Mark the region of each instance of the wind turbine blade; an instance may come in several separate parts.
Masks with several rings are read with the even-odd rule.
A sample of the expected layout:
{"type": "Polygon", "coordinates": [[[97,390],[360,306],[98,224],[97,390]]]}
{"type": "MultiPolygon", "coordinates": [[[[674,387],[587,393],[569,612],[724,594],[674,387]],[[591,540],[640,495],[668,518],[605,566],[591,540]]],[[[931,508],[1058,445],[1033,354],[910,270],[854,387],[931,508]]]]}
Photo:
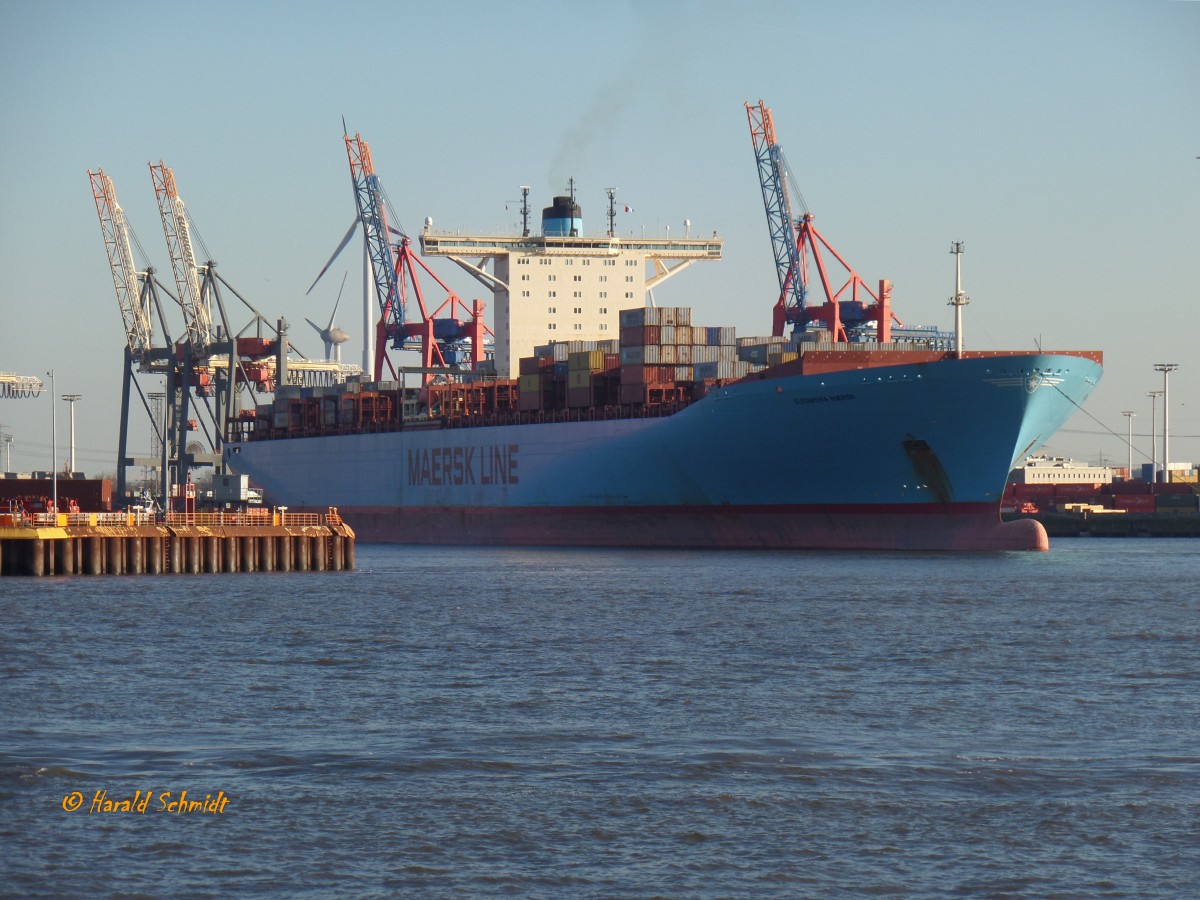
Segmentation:
{"type": "Polygon", "coordinates": [[[334,326],[334,320],[336,313],[348,275],[348,270],[344,275],[342,283],[331,315],[327,329],[331,330],[334,326]]]}
{"type": "Polygon", "coordinates": [[[323,336],[327,332],[311,320],[306,318],[305,321],[316,330],[317,330],[319,334],[323,336]]]}
{"type": "Polygon", "coordinates": [[[359,221],[357,217],[352,223],[342,240],[325,265],[318,274],[316,278],[310,287],[306,292],[306,296],[308,295],[352,238],[355,230],[358,227],[359,221]]]}

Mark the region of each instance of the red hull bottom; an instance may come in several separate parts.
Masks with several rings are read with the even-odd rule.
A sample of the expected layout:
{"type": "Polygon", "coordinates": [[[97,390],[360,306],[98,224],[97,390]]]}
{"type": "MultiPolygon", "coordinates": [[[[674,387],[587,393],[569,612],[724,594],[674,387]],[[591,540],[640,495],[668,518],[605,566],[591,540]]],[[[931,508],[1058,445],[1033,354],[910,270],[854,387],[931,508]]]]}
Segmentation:
{"type": "Polygon", "coordinates": [[[338,511],[355,531],[359,542],[450,545],[796,549],[933,550],[980,551],[1049,550],[1048,534],[1040,523],[1030,519],[1002,523],[995,503],[964,503],[945,506],[928,505],[864,507],[616,507],[574,508],[350,507],[338,511]]]}

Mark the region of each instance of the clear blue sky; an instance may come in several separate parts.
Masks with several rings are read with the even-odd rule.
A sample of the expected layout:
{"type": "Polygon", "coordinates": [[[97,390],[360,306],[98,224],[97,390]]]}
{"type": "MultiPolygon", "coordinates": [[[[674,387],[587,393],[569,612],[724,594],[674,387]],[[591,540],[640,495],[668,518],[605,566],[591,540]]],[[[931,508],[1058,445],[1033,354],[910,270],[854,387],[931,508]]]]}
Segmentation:
{"type": "MultiPolygon", "coordinates": [[[[966,346],[979,349],[1100,348],[1106,353],[1106,378],[1086,408],[1048,446],[1054,454],[1125,462],[1123,409],[1134,409],[1137,455],[1149,455],[1150,390],[1162,387],[1154,362],[1180,363],[1171,381],[1172,458],[1200,460],[1200,158],[1200,3],[1189,0],[977,0],[973,2],[619,2],[269,3],[0,2],[4,139],[0,146],[0,370],[39,375],[55,368],[58,393],[77,392],[77,454],[82,468],[96,474],[114,471],[123,333],[86,171],[103,166],[150,261],[171,281],[147,162],[167,162],[203,240],[224,277],[269,317],[285,316],[302,351],[319,358],[323,347],[303,318],[326,321],[344,271],[358,273],[351,251],[310,297],[304,292],[354,216],[340,121],[362,134],[403,225],[414,234],[428,215],[439,229],[515,228],[519,184],[528,184],[537,210],[573,176],[589,234],[603,230],[604,188],[617,185],[623,233],[716,232],[726,239],[726,260],[690,269],[656,292],[659,304],[692,306],[695,322],[736,325],[739,334],[767,334],[777,286],[743,103],[764,98],[818,227],[867,279],[891,278],[897,312],[906,322],[952,325],[953,240],[963,240],[966,346]]],[[[14,434],[13,470],[50,468],[50,409],[46,396],[35,400],[0,400],[0,428],[14,434]]],[[[479,286],[443,260],[433,266],[466,300],[481,295],[479,286]]],[[[358,360],[360,317],[344,303],[338,322],[353,335],[344,358],[358,360]]],[[[66,456],[67,406],[59,401],[59,460],[66,456]]]]}

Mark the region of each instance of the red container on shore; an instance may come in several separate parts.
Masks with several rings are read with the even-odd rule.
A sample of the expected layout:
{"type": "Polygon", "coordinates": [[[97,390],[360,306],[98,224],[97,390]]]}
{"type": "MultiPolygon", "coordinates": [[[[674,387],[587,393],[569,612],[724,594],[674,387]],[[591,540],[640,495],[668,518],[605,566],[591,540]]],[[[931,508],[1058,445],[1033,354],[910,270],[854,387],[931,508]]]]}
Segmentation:
{"type": "Polygon", "coordinates": [[[1156,508],[1154,496],[1149,494],[1122,494],[1113,496],[1113,509],[1122,509],[1128,512],[1154,512],[1156,508]]]}

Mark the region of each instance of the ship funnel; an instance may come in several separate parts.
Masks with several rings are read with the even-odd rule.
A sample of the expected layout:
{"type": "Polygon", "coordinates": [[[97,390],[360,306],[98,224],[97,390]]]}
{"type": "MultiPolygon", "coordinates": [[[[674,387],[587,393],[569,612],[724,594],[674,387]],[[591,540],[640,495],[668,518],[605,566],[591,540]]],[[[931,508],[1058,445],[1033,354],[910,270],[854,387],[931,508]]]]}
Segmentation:
{"type": "Polygon", "coordinates": [[[579,236],[582,232],[581,207],[570,196],[555,196],[552,205],[543,209],[542,218],[542,234],[547,237],[556,237],[579,236]]]}

